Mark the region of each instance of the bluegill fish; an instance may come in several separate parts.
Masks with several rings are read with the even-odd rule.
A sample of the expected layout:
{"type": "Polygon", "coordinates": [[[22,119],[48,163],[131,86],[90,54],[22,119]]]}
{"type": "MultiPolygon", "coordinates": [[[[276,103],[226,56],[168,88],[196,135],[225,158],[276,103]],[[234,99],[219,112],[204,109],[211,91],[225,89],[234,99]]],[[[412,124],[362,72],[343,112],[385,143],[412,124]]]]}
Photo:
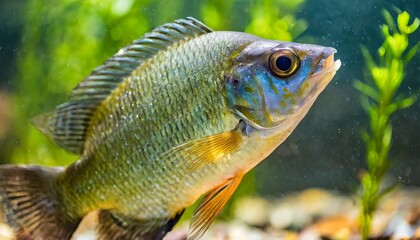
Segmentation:
{"type": "Polygon", "coordinates": [[[75,88],[68,102],[58,106],[55,111],[38,117],[35,122],[41,131],[66,150],[81,155],[79,160],[65,168],[53,167],[7,165],[0,168],[0,198],[7,220],[15,230],[18,239],[69,239],[84,216],[90,212],[98,210],[98,239],[162,239],[178,221],[184,210],[203,195],[203,200],[196,210],[191,221],[188,239],[200,239],[237,187],[245,173],[264,159],[285,140],[305,115],[340,67],[340,61],[334,61],[335,49],[321,46],[266,40],[245,33],[214,31],[191,17],[160,26],[121,50],[96,69],[75,88]]]}

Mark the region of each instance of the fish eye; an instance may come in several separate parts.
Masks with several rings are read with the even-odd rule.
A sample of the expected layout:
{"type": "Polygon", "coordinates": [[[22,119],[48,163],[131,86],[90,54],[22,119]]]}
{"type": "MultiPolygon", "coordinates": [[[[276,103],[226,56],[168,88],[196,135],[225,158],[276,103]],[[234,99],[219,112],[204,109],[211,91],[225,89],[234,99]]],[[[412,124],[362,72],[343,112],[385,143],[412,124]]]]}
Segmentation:
{"type": "Polygon", "coordinates": [[[269,70],[275,75],[282,78],[287,77],[291,75],[298,69],[300,64],[300,60],[298,57],[292,50],[288,49],[279,49],[270,55],[269,60],[269,70]]]}

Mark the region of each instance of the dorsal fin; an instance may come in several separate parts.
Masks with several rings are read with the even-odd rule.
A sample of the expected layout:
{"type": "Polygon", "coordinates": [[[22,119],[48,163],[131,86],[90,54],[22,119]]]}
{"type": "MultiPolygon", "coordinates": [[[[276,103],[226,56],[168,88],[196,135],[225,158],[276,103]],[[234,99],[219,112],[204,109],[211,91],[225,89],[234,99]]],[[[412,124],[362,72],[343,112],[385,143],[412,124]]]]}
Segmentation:
{"type": "Polygon", "coordinates": [[[45,134],[66,150],[78,154],[83,153],[86,132],[92,115],[103,100],[128,76],[146,60],[152,57],[158,52],[164,50],[169,46],[177,42],[195,37],[213,31],[199,21],[191,17],[187,17],[189,18],[176,20],[172,23],[168,23],[156,28],[120,51],[109,59],[101,66],[98,67],[76,87],[73,91],[69,101],[56,107],[55,112],[44,114],[34,119],[34,124],[45,134]]]}

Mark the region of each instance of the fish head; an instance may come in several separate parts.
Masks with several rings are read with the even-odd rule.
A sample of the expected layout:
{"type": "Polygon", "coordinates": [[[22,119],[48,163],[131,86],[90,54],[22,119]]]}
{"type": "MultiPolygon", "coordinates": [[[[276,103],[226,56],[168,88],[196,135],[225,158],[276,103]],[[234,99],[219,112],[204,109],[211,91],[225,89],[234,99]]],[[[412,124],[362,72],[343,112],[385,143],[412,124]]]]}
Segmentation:
{"type": "Polygon", "coordinates": [[[337,51],[333,48],[314,45],[262,40],[257,40],[247,46],[234,58],[231,69],[225,77],[226,91],[226,97],[229,104],[239,118],[244,120],[258,130],[269,129],[281,126],[294,116],[301,115],[300,119],[294,118],[299,121],[306,113],[317,97],[332,79],[341,64],[339,60],[334,61],[334,53],[337,51]]]}

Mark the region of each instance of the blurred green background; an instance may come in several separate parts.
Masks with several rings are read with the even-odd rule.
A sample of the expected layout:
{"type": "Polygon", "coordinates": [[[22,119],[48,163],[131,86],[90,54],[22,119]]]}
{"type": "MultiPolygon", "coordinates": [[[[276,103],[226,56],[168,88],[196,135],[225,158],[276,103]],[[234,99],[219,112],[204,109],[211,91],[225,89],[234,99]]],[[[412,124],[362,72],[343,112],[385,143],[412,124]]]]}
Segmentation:
{"type": "MultiPolygon", "coordinates": [[[[216,30],[246,31],[262,37],[281,40],[312,43],[335,47],[339,51],[336,55],[343,64],[335,79],[320,97],[306,117],[288,140],[283,144],[265,161],[255,169],[256,189],[260,194],[273,196],[312,187],[322,187],[349,192],[357,188],[359,171],[364,168],[364,145],[360,136],[361,130],[367,126],[367,118],[360,105],[358,92],[351,86],[354,80],[363,78],[365,67],[363,58],[360,52],[360,45],[364,45],[371,51],[375,51],[382,42],[380,26],[384,21],[381,15],[381,8],[392,10],[394,6],[407,11],[414,17],[420,17],[419,0],[394,1],[373,0],[369,1],[355,0],[334,1],[330,0],[305,1],[271,0],[173,0],[169,1],[157,0],[87,0],[83,1],[67,0],[56,1],[50,0],[0,0],[0,163],[33,163],[49,165],[66,165],[76,160],[77,156],[69,154],[55,146],[30,124],[31,118],[40,113],[52,110],[56,105],[65,102],[72,88],[95,68],[117,51],[152,28],[175,19],[193,16],[216,30]]],[[[392,164],[389,178],[393,181],[400,181],[404,184],[420,186],[420,123],[420,102],[401,112],[392,119],[394,126],[394,137],[391,158],[392,164]]],[[[417,53],[406,71],[407,80],[400,89],[408,94],[419,94],[420,57],[417,53]]],[[[420,34],[415,34],[409,42],[415,43],[420,41],[420,34]]]]}

